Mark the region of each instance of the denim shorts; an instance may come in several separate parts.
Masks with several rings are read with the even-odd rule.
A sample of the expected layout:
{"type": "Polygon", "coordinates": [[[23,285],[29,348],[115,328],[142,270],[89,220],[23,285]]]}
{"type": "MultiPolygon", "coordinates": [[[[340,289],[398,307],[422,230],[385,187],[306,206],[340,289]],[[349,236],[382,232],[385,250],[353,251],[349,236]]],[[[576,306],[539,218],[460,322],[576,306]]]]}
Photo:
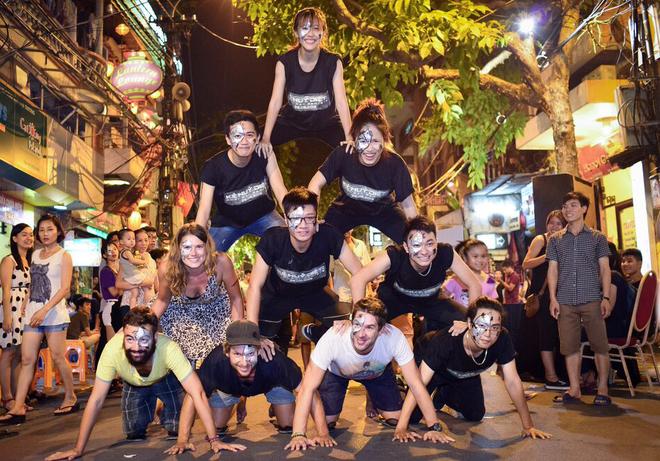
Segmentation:
{"type": "MultiPolygon", "coordinates": [[[[385,369],[382,375],[374,379],[354,380],[364,385],[372,401],[375,408],[382,411],[399,411],[402,407],[402,399],[390,364],[385,369]]],[[[319,392],[325,412],[327,416],[335,416],[341,413],[346,393],[350,379],[335,375],[329,371],[326,371],[324,378],[319,388],[319,392]]]]}
{"type": "Polygon", "coordinates": [[[23,333],[37,333],[42,334],[55,333],[68,330],[69,323],[61,323],[63,324],[51,325],[40,325],[36,327],[32,327],[28,324],[25,324],[24,328],[23,333]]]}
{"type": "Polygon", "coordinates": [[[244,235],[249,234],[261,237],[265,231],[272,227],[281,226],[285,225],[284,219],[274,210],[244,227],[240,228],[227,226],[219,227],[210,227],[209,233],[215,241],[217,251],[225,252],[231,247],[234,242],[244,235]]]}
{"type": "MultiPolygon", "coordinates": [[[[275,387],[265,394],[265,395],[268,402],[273,405],[286,405],[295,403],[295,398],[292,392],[282,387],[275,387]]],[[[208,400],[211,408],[229,408],[239,403],[241,397],[225,393],[217,389],[208,400]]]]}

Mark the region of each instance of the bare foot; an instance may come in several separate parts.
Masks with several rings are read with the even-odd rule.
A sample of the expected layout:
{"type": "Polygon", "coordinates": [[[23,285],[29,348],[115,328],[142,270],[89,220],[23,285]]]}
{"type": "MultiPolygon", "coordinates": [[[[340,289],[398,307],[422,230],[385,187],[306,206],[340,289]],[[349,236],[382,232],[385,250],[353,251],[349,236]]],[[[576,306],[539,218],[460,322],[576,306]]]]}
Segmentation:
{"type": "Polygon", "coordinates": [[[237,424],[241,424],[245,419],[247,415],[246,403],[246,399],[245,397],[241,397],[240,401],[237,405],[236,414],[237,424]]]}

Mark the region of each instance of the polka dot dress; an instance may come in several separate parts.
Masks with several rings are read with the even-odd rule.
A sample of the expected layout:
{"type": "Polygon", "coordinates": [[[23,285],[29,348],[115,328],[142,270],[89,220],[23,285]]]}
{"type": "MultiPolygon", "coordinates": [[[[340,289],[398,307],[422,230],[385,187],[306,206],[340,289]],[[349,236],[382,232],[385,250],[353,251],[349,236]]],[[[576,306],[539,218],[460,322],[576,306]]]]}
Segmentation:
{"type": "MultiPolygon", "coordinates": [[[[10,346],[18,346],[22,343],[23,325],[23,319],[21,309],[25,298],[29,295],[30,279],[30,275],[29,268],[19,269],[15,266],[12,276],[11,285],[10,299],[12,319],[12,327],[10,332],[4,331],[4,328],[0,329],[0,348],[4,349],[10,346]]],[[[0,327],[2,327],[4,322],[3,311],[0,309],[0,327]]]]}

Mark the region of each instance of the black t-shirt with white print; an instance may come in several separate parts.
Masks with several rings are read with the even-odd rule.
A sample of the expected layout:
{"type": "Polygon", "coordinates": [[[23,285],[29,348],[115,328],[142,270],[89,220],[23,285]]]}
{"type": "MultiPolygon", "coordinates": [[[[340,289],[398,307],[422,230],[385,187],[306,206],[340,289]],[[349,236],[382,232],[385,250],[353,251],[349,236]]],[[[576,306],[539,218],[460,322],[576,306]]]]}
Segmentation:
{"type": "Polygon", "coordinates": [[[377,215],[385,208],[402,201],[412,194],[413,190],[412,180],[405,161],[396,153],[384,149],[378,162],[372,166],[366,166],[361,163],[357,152],[346,154],[345,147],[341,146],[334,149],[319,169],[328,183],[332,182],[335,178],[339,178],[340,194],[332,205],[342,207],[342,211],[357,215],[377,215]]]}
{"type": "Polygon", "coordinates": [[[438,243],[436,256],[432,262],[431,267],[426,275],[422,275],[412,267],[409,256],[401,245],[391,245],[386,249],[390,262],[390,268],[386,271],[383,285],[391,288],[394,292],[411,300],[418,300],[437,299],[440,293],[442,285],[446,278],[446,273],[453,263],[454,252],[450,244],[438,243]]]}
{"type": "Polygon", "coordinates": [[[253,396],[266,393],[276,387],[282,387],[290,391],[295,390],[301,382],[302,372],[295,362],[277,350],[271,361],[267,362],[260,357],[258,359],[254,378],[252,381],[242,380],[233,368],[222,345],[214,349],[203,362],[198,371],[198,375],[208,397],[216,390],[235,396],[253,396]]]}
{"type": "Polygon", "coordinates": [[[301,68],[298,58],[298,49],[296,48],[279,57],[278,60],[283,64],[285,72],[285,93],[286,103],[281,109],[278,122],[306,131],[313,131],[320,130],[339,123],[339,118],[335,108],[335,99],[333,89],[333,79],[340,56],[321,49],[316,65],[312,71],[306,72],[301,68]]]}
{"type": "Polygon", "coordinates": [[[506,329],[502,329],[496,342],[489,349],[473,359],[467,354],[463,346],[464,336],[468,331],[456,336],[452,336],[447,329],[426,333],[415,345],[414,355],[419,364],[422,360],[435,372],[434,379],[439,379],[448,382],[455,382],[461,379],[466,379],[474,377],[489,369],[495,363],[503,365],[515,360],[516,354],[510,335],[506,329]]]}
{"type": "Polygon", "coordinates": [[[321,290],[328,284],[330,257],[339,258],[344,240],[342,234],[333,227],[324,223],[320,223],[318,232],[313,235],[309,248],[303,253],[298,253],[292,246],[288,228],[282,227],[271,228],[267,230],[257,245],[256,250],[270,268],[264,289],[271,294],[280,296],[295,297],[321,290]]]}
{"type": "Polygon", "coordinates": [[[246,167],[238,167],[231,162],[227,150],[206,161],[201,174],[201,182],[215,187],[214,194],[214,200],[216,211],[212,219],[212,227],[219,227],[227,226],[234,227],[245,227],[275,209],[275,202],[273,198],[266,169],[268,160],[254,153],[246,167]]]}

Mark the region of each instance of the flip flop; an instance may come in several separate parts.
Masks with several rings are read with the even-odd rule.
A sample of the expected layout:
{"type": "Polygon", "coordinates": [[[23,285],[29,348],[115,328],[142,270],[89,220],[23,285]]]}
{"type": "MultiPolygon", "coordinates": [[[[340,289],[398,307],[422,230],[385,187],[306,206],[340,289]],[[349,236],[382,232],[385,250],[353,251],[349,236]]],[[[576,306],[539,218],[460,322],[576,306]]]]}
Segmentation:
{"type": "Polygon", "coordinates": [[[57,408],[54,412],[54,416],[62,416],[77,412],[80,408],[80,404],[77,400],[74,404],[65,406],[61,406],[57,408]]]}
{"type": "Polygon", "coordinates": [[[9,425],[20,424],[24,423],[26,419],[26,415],[18,415],[10,413],[7,413],[7,414],[3,416],[9,416],[8,418],[0,419],[0,425],[9,425]]]}
{"type": "Polygon", "coordinates": [[[608,406],[612,404],[612,401],[610,397],[605,395],[599,394],[597,394],[594,399],[593,401],[593,405],[600,406],[608,406]]]}
{"type": "Polygon", "coordinates": [[[398,419],[394,418],[384,418],[380,416],[379,415],[378,422],[387,427],[392,428],[396,428],[396,427],[398,423],[398,419]]]}
{"type": "Polygon", "coordinates": [[[571,396],[568,392],[565,392],[564,394],[558,395],[553,398],[553,402],[555,403],[568,404],[576,404],[581,403],[581,399],[576,397],[571,396]]]}

